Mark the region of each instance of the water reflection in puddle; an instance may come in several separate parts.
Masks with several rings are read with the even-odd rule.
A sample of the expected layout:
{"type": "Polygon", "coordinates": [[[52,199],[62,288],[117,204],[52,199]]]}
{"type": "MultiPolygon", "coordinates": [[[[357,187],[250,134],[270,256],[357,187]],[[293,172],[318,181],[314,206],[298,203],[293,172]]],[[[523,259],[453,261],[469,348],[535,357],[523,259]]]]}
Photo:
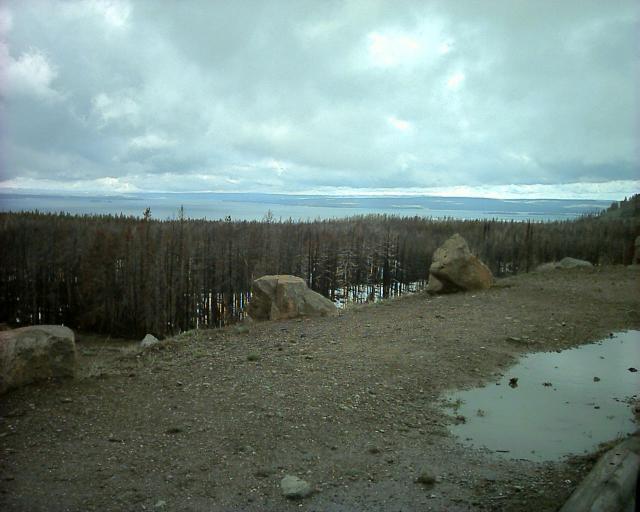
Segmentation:
{"type": "Polygon", "coordinates": [[[611,339],[560,352],[538,353],[522,358],[520,362],[509,370],[499,382],[480,388],[449,394],[446,398],[448,404],[462,423],[452,426],[451,431],[464,443],[502,453],[509,457],[536,460],[553,460],[569,454],[579,454],[593,451],[598,444],[637,430],[630,399],[636,399],[640,388],[640,373],[628,369],[640,369],[640,330],[615,334],[611,339]]]}

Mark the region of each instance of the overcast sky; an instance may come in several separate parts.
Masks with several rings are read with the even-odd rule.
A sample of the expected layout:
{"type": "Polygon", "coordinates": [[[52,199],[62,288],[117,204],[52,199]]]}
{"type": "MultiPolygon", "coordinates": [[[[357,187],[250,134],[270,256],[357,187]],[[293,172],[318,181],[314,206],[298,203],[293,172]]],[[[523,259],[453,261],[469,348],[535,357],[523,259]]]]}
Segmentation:
{"type": "Polygon", "coordinates": [[[640,190],[640,7],[639,1],[538,0],[403,2],[354,1],[92,0],[0,0],[1,188],[118,192],[133,191],[203,191],[408,193],[413,192],[495,196],[620,198],[640,190]]]}

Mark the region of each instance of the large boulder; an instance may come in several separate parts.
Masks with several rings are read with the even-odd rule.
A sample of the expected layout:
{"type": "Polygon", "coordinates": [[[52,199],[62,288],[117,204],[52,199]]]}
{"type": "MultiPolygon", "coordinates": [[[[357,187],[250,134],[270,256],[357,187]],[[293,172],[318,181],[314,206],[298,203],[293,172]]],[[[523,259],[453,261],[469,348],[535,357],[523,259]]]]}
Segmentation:
{"type": "Polygon", "coordinates": [[[558,262],[554,261],[550,262],[549,262],[538,265],[535,269],[536,272],[546,272],[554,270],[559,267],[558,266],[558,262]]]}
{"type": "Polygon", "coordinates": [[[544,272],[552,270],[561,269],[586,268],[592,268],[593,264],[588,261],[569,257],[566,257],[562,259],[563,260],[550,262],[539,265],[536,269],[537,272],[544,272]]]}
{"type": "Polygon", "coordinates": [[[455,234],[434,252],[432,264],[429,270],[429,281],[426,290],[431,293],[448,293],[460,291],[482,290],[490,288],[493,282],[493,277],[489,268],[470,252],[467,242],[459,234],[455,234]]]}
{"type": "Polygon", "coordinates": [[[589,268],[594,267],[592,263],[588,261],[569,257],[566,257],[558,262],[558,267],[563,269],[578,268],[589,268]]]}
{"type": "Polygon", "coordinates": [[[309,289],[303,279],[289,275],[267,275],[255,280],[253,284],[252,297],[248,307],[248,315],[255,320],[270,320],[287,319],[303,316],[326,316],[336,314],[337,309],[334,303],[320,294],[309,289]]]}
{"type": "Polygon", "coordinates": [[[77,364],[77,356],[73,331],[67,327],[51,325],[42,325],[19,328],[0,332],[0,394],[10,389],[40,380],[45,380],[50,378],[75,377],[77,364]]]}

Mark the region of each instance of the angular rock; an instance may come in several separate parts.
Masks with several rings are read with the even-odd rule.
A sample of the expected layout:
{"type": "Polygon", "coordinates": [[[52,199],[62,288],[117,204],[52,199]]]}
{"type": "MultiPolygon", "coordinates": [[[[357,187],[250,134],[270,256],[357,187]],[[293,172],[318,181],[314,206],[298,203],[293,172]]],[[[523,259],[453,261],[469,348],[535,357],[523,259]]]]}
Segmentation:
{"type": "Polygon", "coordinates": [[[156,337],[151,334],[146,334],[142,341],[140,342],[140,346],[143,348],[147,348],[156,345],[160,342],[156,337]]]}
{"type": "Polygon", "coordinates": [[[429,281],[426,290],[431,293],[448,293],[460,291],[482,290],[490,288],[493,282],[493,277],[489,268],[470,252],[467,242],[459,234],[455,234],[435,251],[432,264],[429,270],[429,281]]]}
{"type": "Polygon", "coordinates": [[[77,369],[77,357],[74,332],[67,327],[51,325],[41,325],[20,328],[0,332],[0,393],[4,393],[8,389],[51,378],[74,377],[77,369]]]}
{"type": "Polygon", "coordinates": [[[271,320],[288,319],[298,317],[327,316],[337,314],[337,309],[334,303],[320,294],[309,289],[303,279],[289,275],[267,275],[255,280],[253,284],[251,300],[248,307],[248,315],[255,320],[271,320]]]}
{"type": "Polygon", "coordinates": [[[284,496],[289,499],[302,499],[311,495],[312,489],[309,483],[293,475],[286,475],[281,481],[280,486],[284,496]]]}

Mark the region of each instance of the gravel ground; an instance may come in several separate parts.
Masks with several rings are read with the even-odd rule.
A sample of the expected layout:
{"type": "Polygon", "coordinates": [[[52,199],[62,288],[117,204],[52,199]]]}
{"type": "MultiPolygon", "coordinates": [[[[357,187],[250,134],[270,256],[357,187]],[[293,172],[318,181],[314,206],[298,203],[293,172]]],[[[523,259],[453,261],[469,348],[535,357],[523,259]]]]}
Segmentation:
{"type": "Polygon", "coordinates": [[[351,307],[335,318],[253,323],[248,327],[188,332],[143,352],[128,342],[78,335],[81,375],[77,380],[34,385],[8,393],[0,399],[0,509],[8,511],[226,511],[241,510],[377,511],[452,510],[556,511],[593,464],[596,455],[546,463],[515,460],[460,445],[446,428],[452,419],[439,401],[444,392],[493,382],[525,352],[557,350],[599,339],[614,331],[640,328],[640,272],[622,266],[525,274],[501,280],[490,291],[434,297],[418,294],[375,304],[351,307]],[[297,502],[283,498],[279,481],[289,473],[310,482],[314,494],[297,502]]]}

